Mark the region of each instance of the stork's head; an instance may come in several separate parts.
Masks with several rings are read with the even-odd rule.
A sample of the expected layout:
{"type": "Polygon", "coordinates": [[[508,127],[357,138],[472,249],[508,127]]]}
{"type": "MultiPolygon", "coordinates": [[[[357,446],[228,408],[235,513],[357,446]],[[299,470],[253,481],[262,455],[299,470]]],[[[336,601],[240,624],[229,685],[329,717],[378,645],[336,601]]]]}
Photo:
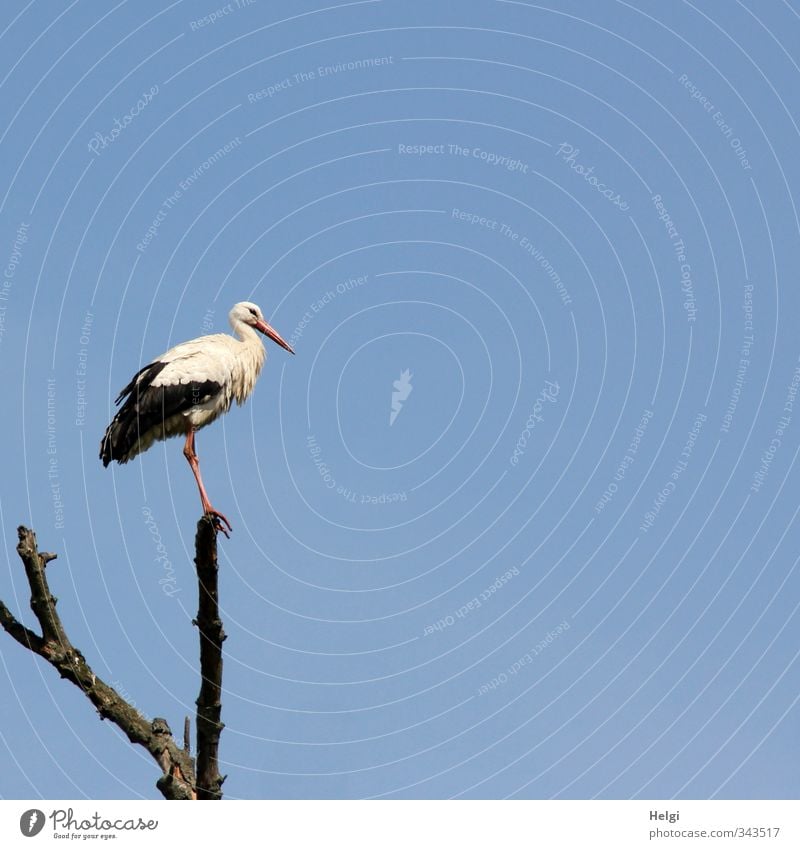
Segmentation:
{"type": "Polygon", "coordinates": [[[248,325],[264,334],[289,352],[294,354],[293,348],[265,321],[262,311],[256,304],[249,302],[238,302],[229,313],[229,321],[235,331],[240,324],[248,325]]]}

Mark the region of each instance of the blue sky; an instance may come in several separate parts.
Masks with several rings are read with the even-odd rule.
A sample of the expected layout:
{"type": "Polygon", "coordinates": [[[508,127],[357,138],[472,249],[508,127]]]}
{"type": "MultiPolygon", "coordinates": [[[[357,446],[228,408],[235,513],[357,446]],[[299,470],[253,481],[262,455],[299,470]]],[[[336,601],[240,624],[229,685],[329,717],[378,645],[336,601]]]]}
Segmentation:
{"type": "MultiPolygon", "coordinates": [[[[94,669],[149,716],[165,716],[177,731],[197,695],[196,591],[191,560],[199,500],[178,441],[159,444],[127,466],[102,469],[96,450],[119,390],[139,367],[180,340],[227,329],[227,312],[237,300],[254,300],[297,352],[293,359],[273,344],[252,400],[197,436],[197,446],[210,498],[234,525],[232,538],[220,540],[221,596],[227,634],[222,758],[228,796],[242,798],[792,798],[800,791],[795,755],[798,689],[797,459],[800,443],[798,311],[798,7],[792,3],[677,3],[369,2],[291,5],[291,16],[257,0],[250,3],[7,3],[0,28],[3,129],[0,139],[0,367],[4,391],[0,509],[4,553],[0,597],[29,622],[25,580],[14,550],[18,523],[34,526],[42,548],[59,552],[48,572],[63,620],[94,669]]],[[[0,796],[7,798],[156,798],[156,769],[46,665],[4,636],[0,642],[0,796]]]]}

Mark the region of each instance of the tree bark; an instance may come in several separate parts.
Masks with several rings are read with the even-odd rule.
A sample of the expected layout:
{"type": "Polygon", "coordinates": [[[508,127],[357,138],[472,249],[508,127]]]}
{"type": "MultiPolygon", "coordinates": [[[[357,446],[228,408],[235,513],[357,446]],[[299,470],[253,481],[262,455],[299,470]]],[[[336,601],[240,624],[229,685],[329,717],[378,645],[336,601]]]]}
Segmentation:
{"type": "Polygon", "coordinates": [[[220,799],[223,779],[218,772],[218,751],[220,734],[224,726],[220,721],[221,708],[222,642],[225,638],[218,612],[218,600],[216,532],[210,519],[204,516],[198,523],[196,542],[196,562],[199,586],[199,607],[197,621],[200,633],[200,662],[202,681],[197,703],[197,770],[188,750],[188,729],[184,727],[184,748],[179,747],[166,720],[159,718],[148,721],[112,687],[96,676],[80,651],[73,646],[56,610],[57,600],[50,591],[45,570],[48,563],[57,558],[55,554],[38,551],[34,532],[22,526],[18,528],[18,553],[24,566],[31,593],[30,606],[40,626],[41,636],[29,629],[16,619],[4,603],[0,600],[0,624],[16,641],[54,666],[61,676],[80,688],[103,719],[109,719],[123,731],[132,743],[143,746],[158,764],[163,772],[156,785],[164,797],[171,800],[220,799]]]}

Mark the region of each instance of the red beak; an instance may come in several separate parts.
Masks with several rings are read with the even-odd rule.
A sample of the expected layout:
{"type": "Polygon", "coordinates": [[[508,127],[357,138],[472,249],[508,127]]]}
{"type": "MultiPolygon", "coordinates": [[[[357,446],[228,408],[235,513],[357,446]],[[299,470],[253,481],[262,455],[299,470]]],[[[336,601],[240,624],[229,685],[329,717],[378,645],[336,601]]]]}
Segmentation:
{"type": "Polygon", "coordinates": [[[270,325],[265,322],[257,319],[254,325],[257,330],[258,330],[271,339],[290,353],[294,355],[294,352],[290,345],[282,338],[278,332],[273,329],[270,325]]]}

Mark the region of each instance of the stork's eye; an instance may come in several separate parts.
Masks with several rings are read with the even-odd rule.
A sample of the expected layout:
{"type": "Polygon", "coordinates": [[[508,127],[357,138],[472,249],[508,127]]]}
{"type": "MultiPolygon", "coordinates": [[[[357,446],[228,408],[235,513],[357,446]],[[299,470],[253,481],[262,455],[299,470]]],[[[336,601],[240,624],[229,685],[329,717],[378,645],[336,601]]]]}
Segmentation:
{"type": "Polygon", "coordinates": [[[250,308],[249,311],[250,312],[252,316],[257,317],[256,309],[250,308]]]}

